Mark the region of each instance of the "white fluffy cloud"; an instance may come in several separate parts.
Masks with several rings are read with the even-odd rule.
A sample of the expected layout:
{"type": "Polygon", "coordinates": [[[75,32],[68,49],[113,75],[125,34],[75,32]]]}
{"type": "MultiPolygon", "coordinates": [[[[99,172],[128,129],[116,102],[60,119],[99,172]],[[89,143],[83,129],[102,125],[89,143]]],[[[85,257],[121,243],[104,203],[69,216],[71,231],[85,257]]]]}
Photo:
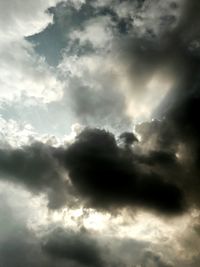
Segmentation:
{"type": "Polygon", "coordinates": [[[62,85],[51,68],[45,63],[43,59],[36,55],[32,46],[24,38],[25,36],[37,33],[46,27],[50,23],[52,22],[52,16],[45,11],[51,6],[56,4],[57,0],[43,1],[0,1],[0,55],[1,59],[0,68],[0,80],[1,86],[0,99],[5,99],[14,100],[22,94],[29,96],[38,98],[42,101],[46,103],[51,101],[60,99],[62,96],[62,85]]]}
{"type": "MultiPolygon", "coordinates": [[[[7,38],[16,38],[20,36],[23,37],[23,36],[35,34],[45,28],[48,24],[52,22],[52,16],[51,16],[45,12],[48,8],[55,5],[60,0],[49,0],[45,1],[39,0],[31,1],[33,0],[23,0],[19,1],[11,0],[5,1],[0,1],[0,30],[1,38],[4,34],[7,38]]],[[[2,37],[1,40],[2,42],[2,37]]]]}

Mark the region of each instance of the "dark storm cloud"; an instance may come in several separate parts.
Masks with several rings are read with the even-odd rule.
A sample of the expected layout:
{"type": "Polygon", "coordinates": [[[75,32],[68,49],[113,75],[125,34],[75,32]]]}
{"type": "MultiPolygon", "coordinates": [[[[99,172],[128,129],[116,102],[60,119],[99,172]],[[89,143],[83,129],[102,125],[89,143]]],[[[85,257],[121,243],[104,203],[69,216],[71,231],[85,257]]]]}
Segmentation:
{"type": "Polygon", "coordinates": [[[2,178],[25,185],[30,190],[36,193],[45,192],[49,199],[49,207],[55,209],[65,204],[72,205],[73,201],[73,195],[83,201],[88,206],[108,210],[113,207],[118,208],[126,206],[137,207],[143,207],[170,215],[182,212],[184,209],[184,198],[181,192],[174,182],[169,182],[157,173],[151,167],[153,160],[157,161],[159,166],[167,165],[169,160],[166,156],[157,156],[155,152],[144,160],[142,155],[137,155],[125,146],[121,148],[117,145],[114,135],[104,130],[96,129],[84,129],[77,137],[74,143],[65,148],[54,148],[38,143],[20,149],[0,150],[0,169],[2,178]],[[62,172],[64,167],[68,174],[72,185],[63,178],[62,172]]]}
{"type": "MultiPolygon", "coordinates": [[[[172,66],[175,67],[177,62],[182,63],[177,72],[179,81],[174,88],[160,106],[160,108],[155,114],[159,115],[160,121],[147,122],[137,126],[137,130],[143,138],[143,147],[150,144],[153,149],[164,151],[168,154],[177,154],[182,168],[178,171],[172,171],[170,176],[173,181],[175,178],[182,187],[184,191],[187,191],[188,197],[194,205],[199,205],[200,201],[199,196],[200,183],[199,178],[200,142],[199,143],[200,130],[199,126],[200,88],[199,72],[200,70],[199,38],[200,26],[199,17],[200,5],[199,1],[183,1],[181,4],[181,15],[178,23],[174,30],[167,35],[170,50],[167,55],[170,59],[175,51],[176,53],[172,66]]],[[[167,39],[164,39],[163,43],[164,45],[167,39]]]]}
{"type": "Polygon", "coordinates": [[[171,152],[156,151],[152,150],[146,155],[138,156],[138,159],[140,163],[144,163],[148,165],[157,165],[162,167],[163,165],[167,167],[167,166],[172,167],[174,165],[176,165],[177,161],[176,156],[171,152]]]}
{"type": "MultiPolygon", "coordinates": [[[[138,165],[138,159],[134,160],[134,154],[130,154],[126,149],[122,149],[118,147],[114,136],[110,133],[103,130],[95,129],[87,129],[78,136],[76,141],[65,151],[65,164],[72,182],[78,192],[89,200],[90,205],[97,207],[107,208],[110,206],[139,206],[151,208],[168,214],[179,213],[183,208],[183,197],[181,192],[175,184],[168,183],[151,170],[150,172],[146,172],[138,165]]],[[[163,160],[162,165],[166,162],[163,160]]]]}
{"type": "Polygon", "coordinates": [[[144,147],[150,143],[153,149],[157,151],[164,151],[164,154],[160,152],[153,153],[150,157],[142,159],[145,163],[153,164],[157,163],[162,164],[163,160],[169,163],[171,173],[169,176],[170,181],[176,180],[181,187],[183,191],[187,192],[187,195],[191,202],[191,204],[199,206],[200,202],[199,194],[200,184],[199,176],[200,174],[199,168],[200,156],[200,147],[199,136],[200,136],[199,119],[200,105],[199,90],[198,85],[194,92],[189,91],[192,88],[188,89],[188,94],[176,101],[175,105],[166,113],[166,117],[161,121],[156,121],[149,123],[144,123],[138,126],[137,127],[137,131],[144,137],[143,144],[144,147]],[[178,161],[179,165],[177,170],[176,161],[178,161]]]}

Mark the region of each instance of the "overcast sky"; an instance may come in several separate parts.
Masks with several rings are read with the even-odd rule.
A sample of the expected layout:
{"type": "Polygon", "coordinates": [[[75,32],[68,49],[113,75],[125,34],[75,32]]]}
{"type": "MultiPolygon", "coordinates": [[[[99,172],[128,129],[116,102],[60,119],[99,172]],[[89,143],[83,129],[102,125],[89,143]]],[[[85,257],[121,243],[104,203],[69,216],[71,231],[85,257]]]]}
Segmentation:
{"type": "Polygon", "coordinates": [[[163,267],[200,267],[200,139],[200,4],[199,0],[64,0],[0,0],[0,191],[0,266],[11,267],[163,267]]]}

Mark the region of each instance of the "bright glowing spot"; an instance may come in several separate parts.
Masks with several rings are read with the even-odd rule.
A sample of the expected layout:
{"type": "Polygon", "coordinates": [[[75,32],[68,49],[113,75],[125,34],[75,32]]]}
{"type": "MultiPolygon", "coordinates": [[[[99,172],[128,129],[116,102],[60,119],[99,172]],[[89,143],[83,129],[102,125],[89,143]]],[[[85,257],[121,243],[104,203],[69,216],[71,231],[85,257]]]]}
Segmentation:
{"type": "Polygon", "coordinates": [[[84,220],[84,226],[87,228],[95,230],[101,231],[106,228],[106,225],[109,224],[110,215],[109,214],[105,214],[107,215],[97,212],[94,212],[90,213],[88,217],[84,220]]]}

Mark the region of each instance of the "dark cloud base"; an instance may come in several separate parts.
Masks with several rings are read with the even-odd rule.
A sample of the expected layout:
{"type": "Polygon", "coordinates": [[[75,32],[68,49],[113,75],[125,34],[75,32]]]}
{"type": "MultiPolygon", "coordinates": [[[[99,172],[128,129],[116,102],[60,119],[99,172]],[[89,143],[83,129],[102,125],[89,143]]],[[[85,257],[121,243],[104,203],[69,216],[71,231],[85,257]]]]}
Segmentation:
{"type": "Polygon", "coordinates": [[[185,209],[183,193],[175,182],[169,181],[157,173],[154,165],[159,165],[159,167],[164,169],[173,166],[177,164],[176,159],[173,154],[168,154],[161,151],[157,152],[153,151],[146,155],[135,153],[131,143],[137,140],[133,134],[129,133],[122,134],[120,138],[125,144],[118,145],[114,135],[104,130],[86,128],[77,137],[74,143],[66,148],[54,148],[44,144],[36,143],[30,146],[15,150],[0,150],[0,168],[3,178],[23,184],[33,192],[38,193],[47,193],[49,200],[49,208],[57,208],[67,203],[73,193],[84,202],[86,206],[104,209],[120,208],[125,206],[134,208],[139,207],[146,208],[170,215],[181,213],[185,209]],[[62,173],[63,168],[67,171],[72,185],[62,178],[62,173]]]}
{"type": "Polygon", "coordinates": [[[172,213],[180,212],[184,209],[183,202],[183,195],[177,186],[166,182],[153,171],[145,172],[143,167],[140,167],[140,162],[142,157],[135,157],[134,152],[127,148],[127,139],[125,149],[118,147],[114,136],[110,133],[103,130],[95,129],[87,129],[78,136],[76,141],[66,151],[64,155],[65,159],[64,163],[69,173],[72,183],[76,187],[80,194],[88,198],[92,206],[101,207],[117,206],[121,207],[126,206],[139,206],[151,208],[166,213],[172,213]]]}

